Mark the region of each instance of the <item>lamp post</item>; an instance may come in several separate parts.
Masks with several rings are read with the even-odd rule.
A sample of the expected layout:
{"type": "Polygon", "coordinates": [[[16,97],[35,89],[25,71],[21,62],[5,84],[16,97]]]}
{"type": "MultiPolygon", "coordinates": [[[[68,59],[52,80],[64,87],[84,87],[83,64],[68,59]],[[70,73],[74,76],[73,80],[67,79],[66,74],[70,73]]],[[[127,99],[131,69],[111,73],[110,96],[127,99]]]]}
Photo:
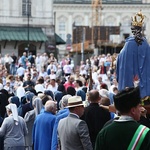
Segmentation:
{"type": "Polygon", "coordinates": [[[54,32],[54,36],[55,42],[53,43],[55,47],[55,52],[56,57],[58,60],[57,56],[58,58],[58,53],[56,53],[60,51],[56,51],[57,50],[56,45],[56,35],[55,37],[56,30],[55,32],[56,28],[56,12],[54,12],[53,25],[54,32]]]}
{"type": "Polygon", "coordinates": [[[73,30],[73,44],[75,44],[75,56],[74,65],[77,66],[78,64],[78,54],[77,49],[78,45],[77,47],[78,43],[77,38],[77,29],[78,29],[75,23],[75,21],[72,26],[73,30]]]}
{"type": "Polygon", "coordinates": [[[85,28],[84,26],[82,30],[83,30],[82,40],[81,47],[81,60],[84,61],[84,48],[85,36],[85,28]]]}
{"type": "Polygon", "coordinates": [[[28,41],[27,48],[28,48],[27,52],[29,55],[30,45],[30,36],[29,38],[30,34],[30,29],[29,31],[30,27],[29,20],[30,22],[29,18],[30,20],[30,10],[29,12],[30,4],[30,0],[28,0],[27,7],[27,11],[28,23],[28,27],[27,25],[28,31],[28,41]]]}

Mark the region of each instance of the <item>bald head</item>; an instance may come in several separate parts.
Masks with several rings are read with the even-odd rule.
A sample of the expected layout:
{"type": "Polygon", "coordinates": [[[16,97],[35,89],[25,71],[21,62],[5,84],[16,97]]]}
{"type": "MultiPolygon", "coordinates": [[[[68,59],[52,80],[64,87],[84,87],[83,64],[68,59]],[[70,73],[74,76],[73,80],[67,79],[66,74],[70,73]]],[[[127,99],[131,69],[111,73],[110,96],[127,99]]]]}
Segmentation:
{"type": "Polygon", "coordinates": [[[89,97],[88,96],[89,101],[96,103],[99,102],[100,98],[100,96],[98,90],[91,90],[88,95],[89,97]]]}
{"type": "Polygon", "coordinates": [[[56,102],[52,101],[53,100],[48,100],[45,105],[45,111],[50,112],[54,114],[55,114],[57,109],[57,105],[56,102]]]}

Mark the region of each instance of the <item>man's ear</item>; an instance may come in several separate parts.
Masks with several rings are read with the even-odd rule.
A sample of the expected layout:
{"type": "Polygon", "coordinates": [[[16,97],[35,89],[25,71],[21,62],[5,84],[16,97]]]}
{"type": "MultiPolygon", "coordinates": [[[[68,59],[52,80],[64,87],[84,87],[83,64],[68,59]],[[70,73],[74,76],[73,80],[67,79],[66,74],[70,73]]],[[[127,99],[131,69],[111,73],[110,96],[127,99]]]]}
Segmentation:
{"type": "Polygon", "coordinates": [[[135,107],[132,107],[130,111],[131,114],[134,115],[135,115],[136,111],[135,112],[135,107]]]}

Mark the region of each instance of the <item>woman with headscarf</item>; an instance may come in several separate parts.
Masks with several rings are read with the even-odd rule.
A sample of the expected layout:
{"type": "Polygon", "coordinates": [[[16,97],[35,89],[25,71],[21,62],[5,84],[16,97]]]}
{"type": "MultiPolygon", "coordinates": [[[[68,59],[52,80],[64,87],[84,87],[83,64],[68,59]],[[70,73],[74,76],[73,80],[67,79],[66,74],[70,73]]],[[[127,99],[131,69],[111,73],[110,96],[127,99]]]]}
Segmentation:
{"type": "Polygon", "coordinates": [[[24,118],[25,115],[28,111],[33,110],[32,102],[32,98],[36,95],[35,94],[29,91],[28,90],[25,94],[25,97],[26,103],[22,105],[21,110],[22,108],[21,113],[18,114],[24,118]]]}
{"type": "Polygon", "coordinates": [[[63,96],[67,94],[66,93],[65,88],[63,84],[62,84],[58,85],[57,91],[54,93],[55,100],[57,101],[57,110],[59,110],[59,103],[63,96]]]}
{"type": "Polygon", "coordinates": [[[11,103],[16,104],[17,108],[20,106],[20,101],[18,97],[19,96],[13,96],[8,99],[9,103],[11,103]]]}
{"type": "Polygon", "coordinates": [[[22,117],[18,116],[17,108],[16,104],[10,104],[6,106],[6,109],[8,117],[5,118],[0,129],[0,136],[3,136],[4,138],[4,150],[25,150],[25,141],[24,136],[27,135],[28,132],[25,121],[24,120],[22,117]]]}
{"type": "Polygon", "coordinates": [[[52,91],[50,90],[46,90],[45,89],[44,94],[47,95],[51,96],[51,97],[54,101],[54,95],[52,91]]]}
{"type": "Polygon", "coordinates": [[[42,101],[39,97],[35,97],[35,99],[33,96],[33,100],[32,104],[34,108],[33,110],[27,112],[25,115],[24,119],[27,125],[27,126],[29,133],[29,134],[25,136],[25,143],[27,149],[28,147],[28,150],[32,150],[32,130],[34,122],[34,121],[36,117],[40,112],[43,106],[42,101]]]}

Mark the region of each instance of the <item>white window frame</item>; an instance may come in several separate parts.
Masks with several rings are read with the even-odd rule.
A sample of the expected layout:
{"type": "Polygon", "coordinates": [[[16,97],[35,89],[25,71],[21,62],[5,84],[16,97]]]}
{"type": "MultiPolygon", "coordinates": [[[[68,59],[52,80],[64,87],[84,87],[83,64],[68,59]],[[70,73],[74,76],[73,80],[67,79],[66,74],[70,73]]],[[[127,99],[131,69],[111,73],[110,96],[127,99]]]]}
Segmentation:
{"type": "Polygon", "coordinates": [[[65,21],[60,21],[59,24],[59,32],[65,31],[66,27],[66,25],[65,21]]]}

